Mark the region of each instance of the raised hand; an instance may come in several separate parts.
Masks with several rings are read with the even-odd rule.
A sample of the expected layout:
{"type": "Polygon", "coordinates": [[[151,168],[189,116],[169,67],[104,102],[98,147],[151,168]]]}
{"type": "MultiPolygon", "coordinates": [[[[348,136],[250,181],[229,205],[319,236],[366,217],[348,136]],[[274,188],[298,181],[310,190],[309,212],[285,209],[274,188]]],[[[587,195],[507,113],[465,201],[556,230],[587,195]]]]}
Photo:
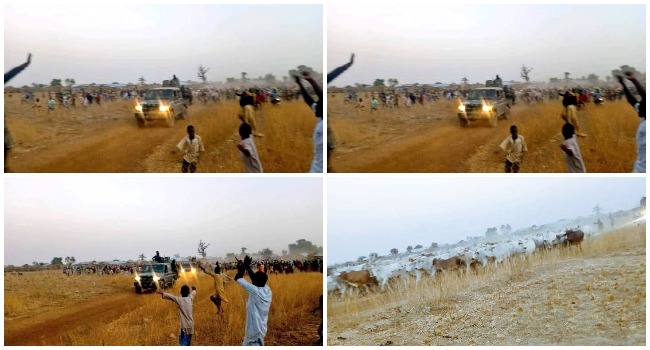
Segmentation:
{"type": "Polygon", "coordinates": [[[354,62],[355,55],[356,54],[352,53],[350,58],[350,62],[348,63],[353,64],[354,62]]]}
{"type": "Polygon", "coordinates": [[[31,62],[31,60],[32,54],[31,53],[28,54],[27,62],[28,66],[31,62]]]}

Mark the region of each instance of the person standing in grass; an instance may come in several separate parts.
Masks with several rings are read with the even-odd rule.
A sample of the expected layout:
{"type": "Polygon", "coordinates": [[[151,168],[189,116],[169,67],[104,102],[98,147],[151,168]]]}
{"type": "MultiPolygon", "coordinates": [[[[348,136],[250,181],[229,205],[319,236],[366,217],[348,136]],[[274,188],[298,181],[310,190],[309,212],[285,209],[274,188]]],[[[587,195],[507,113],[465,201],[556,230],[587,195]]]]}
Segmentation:
{"type": "Polygon", "coordinates": [[[267,284],[268,277],[266,273],[260,271],[253,273],[251,266],[252,259],[246,255],[243,262],[238,260],[237,268],[238,272],[234,278],[239,285],[248,292],[248,298],[246,304],[246,318],[245,335],[243,343],[244,346],[264,346],[264,339],[267,331],[268,317],[272,298],[272,294],[271,290],[267,284]],[[251,281],[250,283],[243,278],[247,271],[251,281]]]}
{"type": "Polygon", "coordinates": [[[506,138],[500,145],[499,148],[503,151],[507,152],[505,159],[505,173],[519,173],[520,165],[523,161],[524,153],[528,151],[524,137],[518,134],[518,130],[516,125],[511,125],[510,130],[511,135],[506,138]]]}
{"type": "Polygon", "coordinates": [[[252,131],[252,126],[246,123],[242,123],[239,128],[239,134],[242,140],[237,146],[242,154],[242,159],[244,164],[245,172],[250,173],[263,173],[261,162],[259,157],[253,137],[251,137],[252,131]]]}
{"type": "Polygon", "coordinates": [[[565,154],[565,159],[567,163],[569,173],[586,173],[586,169],[575,134],[575,129],[573,125],[569,123],[565,123],[562,128],[562,133],[565,141],[561,144],[561,148],[565,154]]]}
{"type": "Polygon", "coordinates": [[[221,307],[222,302],[229,302],[225,294],[224,286],[225,280],[230,278],[226,275],[221,273],[221,269],[217,262],[217,264],[215,267],[214,272],[207,270],[199,262],[199,266],[203,272],[207,274],[213,278],[215,286],[215,294],[210,296],[210,300],[215,304],[219,315],[223,313],[222,305],[221,307]]]}
{"type": "Polygon", "coordinates": [[[376,112],[378,109],[379,104],[377,98],[375,97],[373,97],[371,101],[371,112],[376,112]]]}
{"type": "Polygon", "coordinates": [[[623,92],[625,95],[627,100],[634,108],[641,120],[641,122],[637,130],[636,140],[637,146],[637,158],[634,164],[633,172],[638,173],[645,173],[646,171],[645,167],[646,159],[646,129],[645,125],[646,119],[645,110],[646,112],[645,97],[645,89],[641,84],[634,76],[632,72],[625,72],[626,76],[634,85],[642,100],[638,101],[634,95],[633,96],[625,84],[622,76],[618,76],[618,81],[623,87],[623,92]]]}
{"type": "Polygon", "coordinates": [[[305,103],[311,107],[317,119],[317,122],[313,132],[314,155],[309,172],[312,173],[323,173],[323,94],[322,89],[309,72],[302,72],[303,78],[309,82],[318,97],[317,101],[308,93],[302,84],[300,77],[296,76],[294,78],[299,87],[305,103]]]}
{"type": "Polygon", "coordinates": [[[187,135],[176,145],[177,149],[184,153],[182,161],[182,172],[185,173],[189,172],[191,173],[195,173],[197,168],[197,164],[199,160],[200,152],[204,152],[205,150],[200,136],[195,134],[195,130],[193,125],[187,125],[187,135]]]}
{"type": "Polygon", "coordinates": [[[194,331],[193,314],[193,300],[196,295],[196,287],[192,286],[192,290],[190,293],[190,287],[183,285],[180,290],[181,296],[176,296],[172,294],[166,293],[161,290],[156,290],[157,293],[162,295],[162,298],[174,302],[179,308],[180,323],[179,346],[191,346],[192,336],[194,331]]]}

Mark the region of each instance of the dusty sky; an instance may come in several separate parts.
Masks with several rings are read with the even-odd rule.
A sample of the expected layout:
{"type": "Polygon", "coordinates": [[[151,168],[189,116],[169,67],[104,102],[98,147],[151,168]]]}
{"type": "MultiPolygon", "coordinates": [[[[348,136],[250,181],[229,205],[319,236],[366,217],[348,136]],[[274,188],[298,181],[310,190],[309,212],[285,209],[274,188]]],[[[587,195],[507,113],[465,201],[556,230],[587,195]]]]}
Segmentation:
{"type": "Polygon", "coordinates": [[[303,64],[323,72],[323,5],[159,5],[107,4],[96,6],[91,3],[64,5],[58,3],[54,5],[14,4],[4,6],[4,72],[26,61],[28,51],[33,53],[32,65],[8,84],[15,86],[29,85],[33,82],[48,84],[54,78],[74,78],[78,84],[87,83],[136,82],[141,76],[150,82],[160,82],[176,74],[179,79],[198,81],[197,68],[200,63],[212,69],[207,73],[208,81],[223,81],[228,77],[240,78],[242,70],[247,72],[249,79],[271,73],[279,80],[291,69],[303,64]]]}
{"type": "Polygon", "coordinates": [[[49,263],[54,256],[74,256],[77,261],[136,259],[141,252],[150,259],[158,249],[162,255],[171,256],[178,252],[181,256],[197,255],[196,249],[200,238],[211,244],[207,250],[208,256],[224,256],[229,252],[240,253],[240,247],[247,247],[249,252],[257,252],[267,247],[278,253],[296,240],[304,238],[319,246],[323,245],[323,216],[322,178],[230,178],[128,177],[87,176],[43,176],[27,178],[5,177],[4,263],[17,265],[30,264],[34,261],[49,263]]]}
{"type": "Polygon", "coordinates": [[[327,265],[356,259],[374,252],[385,255],[394,247],[403,252],[408,245],[415,246],[419,244],[428,247],[432,242],[445,243],[455,243],[467,237],[484,235],[487,228],[509,223],[513,230],[592,214],[592,209],[599,203],[603,213],[638,207],[641,197],[645,195],[645,178],[543,177],[509,178],[501,177],[479,178],[410,178],[332,178],[328,179],[328,200],[327,265]]]}
{"type": "Polygon", "coordinates": [[[546,82],[552,77],[563,78],[563,72],[570,72],[575,79],[593,73],[604,79],[614,69],[626,63],[645,73],[646,49],[645,5],[448,5],[422,8],[397,1],[377,6],[345,2],[327,5],[327,53],[328,71],[347,62],[352,51],[357,54],[354,66],[329,85],[336,86],[352,85],[356,82],[372,84],[376,78],[396,78],[402,83],[459,82],[465,76],[472,82],[483,82],[499,74],[505,81],[520,80],[520,69],[523,63],[532,68],[531,80],[546,82]]]}

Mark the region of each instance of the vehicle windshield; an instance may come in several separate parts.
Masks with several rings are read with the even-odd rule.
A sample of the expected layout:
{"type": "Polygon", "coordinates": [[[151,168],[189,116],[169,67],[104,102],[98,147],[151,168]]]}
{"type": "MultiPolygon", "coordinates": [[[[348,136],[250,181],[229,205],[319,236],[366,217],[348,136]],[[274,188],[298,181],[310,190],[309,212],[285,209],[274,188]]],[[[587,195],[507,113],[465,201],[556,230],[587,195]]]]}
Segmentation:
{"type": "Polygon", "coordinates": [[[188,262],[184,262],[181,264],[184,269],[191,269],[191,264],[188,262]]]}
{"type": "Polygon", "coordinates": [[[496,90],[471,90],[469,94],[467,98],[467,99],[471,100],[475,100],[484,99],[491,100],[496,98],[496,90]]]}
{"type": "Polygon", "coordinates": [[[173,90],[167,89],[163,89],[165,90],[151,90],[146,92],[144,96],[145,101],[146,100],[167,99],[169,99],[167,100],[173,99],[173,90]]]}
{"type": "Polygon", "coordinates": [[[164,271],[164,265],[148,265],[144,267],[142,272],[144,273],[148,272],[151,273],[152,271],[152,270],[158,273],[163,273],[164,271]]]}

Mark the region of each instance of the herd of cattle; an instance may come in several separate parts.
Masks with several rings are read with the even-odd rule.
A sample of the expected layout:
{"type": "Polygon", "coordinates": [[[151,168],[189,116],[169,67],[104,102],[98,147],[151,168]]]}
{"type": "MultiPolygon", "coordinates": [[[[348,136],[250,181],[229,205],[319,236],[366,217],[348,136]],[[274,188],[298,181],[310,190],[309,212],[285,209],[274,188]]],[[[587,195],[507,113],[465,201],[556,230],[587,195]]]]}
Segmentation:
{"type": "Polygon", "coordinates": [[[337,269],[328,269],[327,281],[328,285],[328,293],[339,293],[343,296],[355,290],[360,293],[368,292],[378,287],[383,293],[387,288],[392,290],[391,283],[400,280],[405,280],[414,275],[417,284],[424,275],[434,276],[451,273],[468,273],[490,265],[496,266],[508,260],[524,258],[534,253],[560,247],[572,245],[580,246],[585,236],[584,231],[570,229],[559,235],[550,241],[541,237],[530,237],[517,240],[509,240],[497,243],[483,243],[474,247],[460,247],[432,252],[422,252],[394,259],[380,259],[366,264],[344,267],[337,269]]]}

